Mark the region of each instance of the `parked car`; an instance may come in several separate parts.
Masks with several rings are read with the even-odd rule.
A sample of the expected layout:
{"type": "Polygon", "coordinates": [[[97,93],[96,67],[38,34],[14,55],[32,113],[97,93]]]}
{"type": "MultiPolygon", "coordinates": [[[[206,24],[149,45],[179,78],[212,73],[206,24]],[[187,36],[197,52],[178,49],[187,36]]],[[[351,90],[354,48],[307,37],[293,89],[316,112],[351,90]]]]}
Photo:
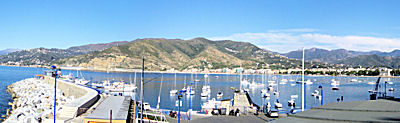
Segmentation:
{"type": "Polygon", "coordinates": [[[279,113],[277,109],[272,109],[268,111],[267,115],[272,118],[278,118],[279,117],[279,113]]]}

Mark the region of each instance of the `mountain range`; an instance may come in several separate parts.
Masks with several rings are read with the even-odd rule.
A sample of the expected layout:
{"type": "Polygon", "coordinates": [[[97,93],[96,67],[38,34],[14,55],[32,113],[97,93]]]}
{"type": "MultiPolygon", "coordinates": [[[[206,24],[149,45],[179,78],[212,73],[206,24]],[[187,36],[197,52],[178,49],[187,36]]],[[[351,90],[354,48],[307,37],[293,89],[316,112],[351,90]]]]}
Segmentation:
{"type": "MultiPolygon", "coordinates": [[[[366,52],[346,50],[344,49],[329,50],[317,48],[312,48],[310,49],[306,49],[305,52],[305,59],[310,61],[330,63],[331,64],[343,64],[351,66],[376,67],[380,66],[385,67],[398,68],[400,67],[397,62],[400,62],[400,50],[394,50],[390,52],[372,51],[366,52]]],[[[297,50],[282,54],[283,56],[287,56],[288,58],[301,59],[302,57],[302,52],[301,50],[297,50]]]]}
{"type": "MultiPolygon", "coordinates": [[[[158,70],[175,69],[182,70],[190,68],[212,69],[223,68],[233,68],[241,66],[245,68],[270,68],[274,69],[285,68],[299,68],[301,63],[302,51],[299,50],[281,54],[260,48],[250,43],[227,40],[213,41],[203,38],[196,38],[188,40],[176,39],[152,38],[147,38],[143,39],[138,39],[131,41],[121,41],[99,44],[93,44],[71,47],[66,49],[46,48],[39,48],[24,50],[11,49],[0,51],[4,55],[0,55],[0,63],[12,65],[46,65],[55,64],[63,66],[78,66],[100,70],[105,70],[119,68],[131,68],[136,69],[141,68],[141,59],[143,52],[146,59],[146,66],[147,70],[158,70]]],[[[368,52],[353,51],[344,49],[329,50],[317,48],[305,49],[305,59],[312,62],[306,62],[306,67],[382,67],[400,68],[400,50],[396,50],[389,52],[372,51],[368,52]]]]}
{"type": "Polygon", "coordinates": [[[197,38],[189,40],[154,38],[148,38],[146,39],[138,39],[126,44],[112,47],[107,49],[86,54],[63,59],[56,63],[62,66],[78,66],[100,70],[105,70],[117,68],[128,68],[137,69],[141,68],[141,60],[143,52],[146,59],[146,63],[145,65],[147,70],[161,70],[174,69],[183,70],[189,68],[198,68],[202,69],[206,68],[215,69],[229,67],[227,68],[239,67],[241,66],[247,68],[261,68],[265,67],[272,68],[290,68],[299,67],[300,61],[287,58],[264,50],[250,43],[244,42],[237,42],[228,40],[218,41],[213,41],[203,38],[197,38]]]}
{"type": "Polygon", "coordinates": [[[23,50],[8,50],[7,54],[0,55],[0,63],[6,63],[12,65],[49,65],[53,62],[57,61],[63,58],[72,57],[72,56],[81,55],[95,51],[103,50],[107,48],[121,44],[124,44],[128,42],[126,41],[123,41],[119,42],[114,42],[102,44],[92,44],[74,47],[68,48],[69,49],[45,48],[38,48],[23,50]]]}

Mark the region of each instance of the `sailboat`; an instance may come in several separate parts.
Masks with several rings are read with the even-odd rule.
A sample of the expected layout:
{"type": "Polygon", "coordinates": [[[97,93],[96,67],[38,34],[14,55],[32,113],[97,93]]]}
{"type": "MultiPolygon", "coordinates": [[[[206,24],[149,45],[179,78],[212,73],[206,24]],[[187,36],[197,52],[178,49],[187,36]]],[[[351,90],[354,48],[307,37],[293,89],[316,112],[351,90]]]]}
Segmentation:
{"type": "Polygon", "coordinates": [[[156,105],[157,111],[159,109],[160,99],[161,93],[163,82],[163,75],[161,72],[161,80],[159,93],[157,107],[156,105]]]}
{"type": "Polygon", "coordinates": [[[170,94],[177,94],[178,90],[176,90],[176,72],[175,74],[175,80],[174,85],[174,89],[170,91],[170,94]]]}
{"type": "Polygon", "coordinates": [[[184,76],[184,86],[181,90],[181,91],[186,92],[187,91],[186,84],[186,76],[184,76]]]}
{"type": "Polygon", "coordinates": [[[85,80],[82,74],[82,72],[80,72],[81,76],[81,79],[79,79],[79,70],[77,70],[77,76],[75,80],[75,83],[81,85],[85,85],[90,82],[89,80],[85,80]]]}
{"type": "Polygon", "coordinates": [[[202,97],[206,97],[210,96],[211,91],[210,86],[208,82],[208,75],[207,74],[203,75],[205,76],[205,83],[202,88],[201,98],[202,97]]]}

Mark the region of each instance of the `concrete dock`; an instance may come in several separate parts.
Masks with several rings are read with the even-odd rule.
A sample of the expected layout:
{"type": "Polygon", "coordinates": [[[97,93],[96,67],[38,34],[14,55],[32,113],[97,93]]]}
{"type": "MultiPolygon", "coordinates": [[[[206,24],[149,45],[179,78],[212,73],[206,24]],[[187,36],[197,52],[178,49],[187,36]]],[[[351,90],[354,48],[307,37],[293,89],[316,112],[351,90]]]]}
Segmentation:
{"type": "Polygon", "coordinates": [[[286,118],[282,118],[273,122],[302,122],[306,123],[329,122],[400,122],[400,102],[391,100],[379,99],[381,100],[358,101],[352,102],[336,103],[332,103],[328,104],[308,110],[294,115],[290,115],[286,118]]]}

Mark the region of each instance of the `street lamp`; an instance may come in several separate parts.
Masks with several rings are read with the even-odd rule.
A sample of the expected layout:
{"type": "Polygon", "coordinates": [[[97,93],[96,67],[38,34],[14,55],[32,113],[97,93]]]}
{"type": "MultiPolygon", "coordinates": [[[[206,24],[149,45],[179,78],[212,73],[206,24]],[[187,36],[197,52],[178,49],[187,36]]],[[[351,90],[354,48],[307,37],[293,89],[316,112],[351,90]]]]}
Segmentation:
{"type": "Polygon", "coordinates": [[[180,123],[180,105],[181,107],[180,103],[181,105],[182,93],[183,93],[185,92],[181,90],[180,92],[179,90],[178,101],[178,123],[180,123]]]}
{"type": "Polygon", "coordinates": [[[54,72],[55,83],[54,86],[54,106],[53,104],[54,108],[54,115],[53,113],[54,117],[53,115],[54,119],[54,123],[56,122],[56,94],[57,90],[56,92],[57,82],[58,70],[56,66],[52,65],[51,68],[54,72]]]}

